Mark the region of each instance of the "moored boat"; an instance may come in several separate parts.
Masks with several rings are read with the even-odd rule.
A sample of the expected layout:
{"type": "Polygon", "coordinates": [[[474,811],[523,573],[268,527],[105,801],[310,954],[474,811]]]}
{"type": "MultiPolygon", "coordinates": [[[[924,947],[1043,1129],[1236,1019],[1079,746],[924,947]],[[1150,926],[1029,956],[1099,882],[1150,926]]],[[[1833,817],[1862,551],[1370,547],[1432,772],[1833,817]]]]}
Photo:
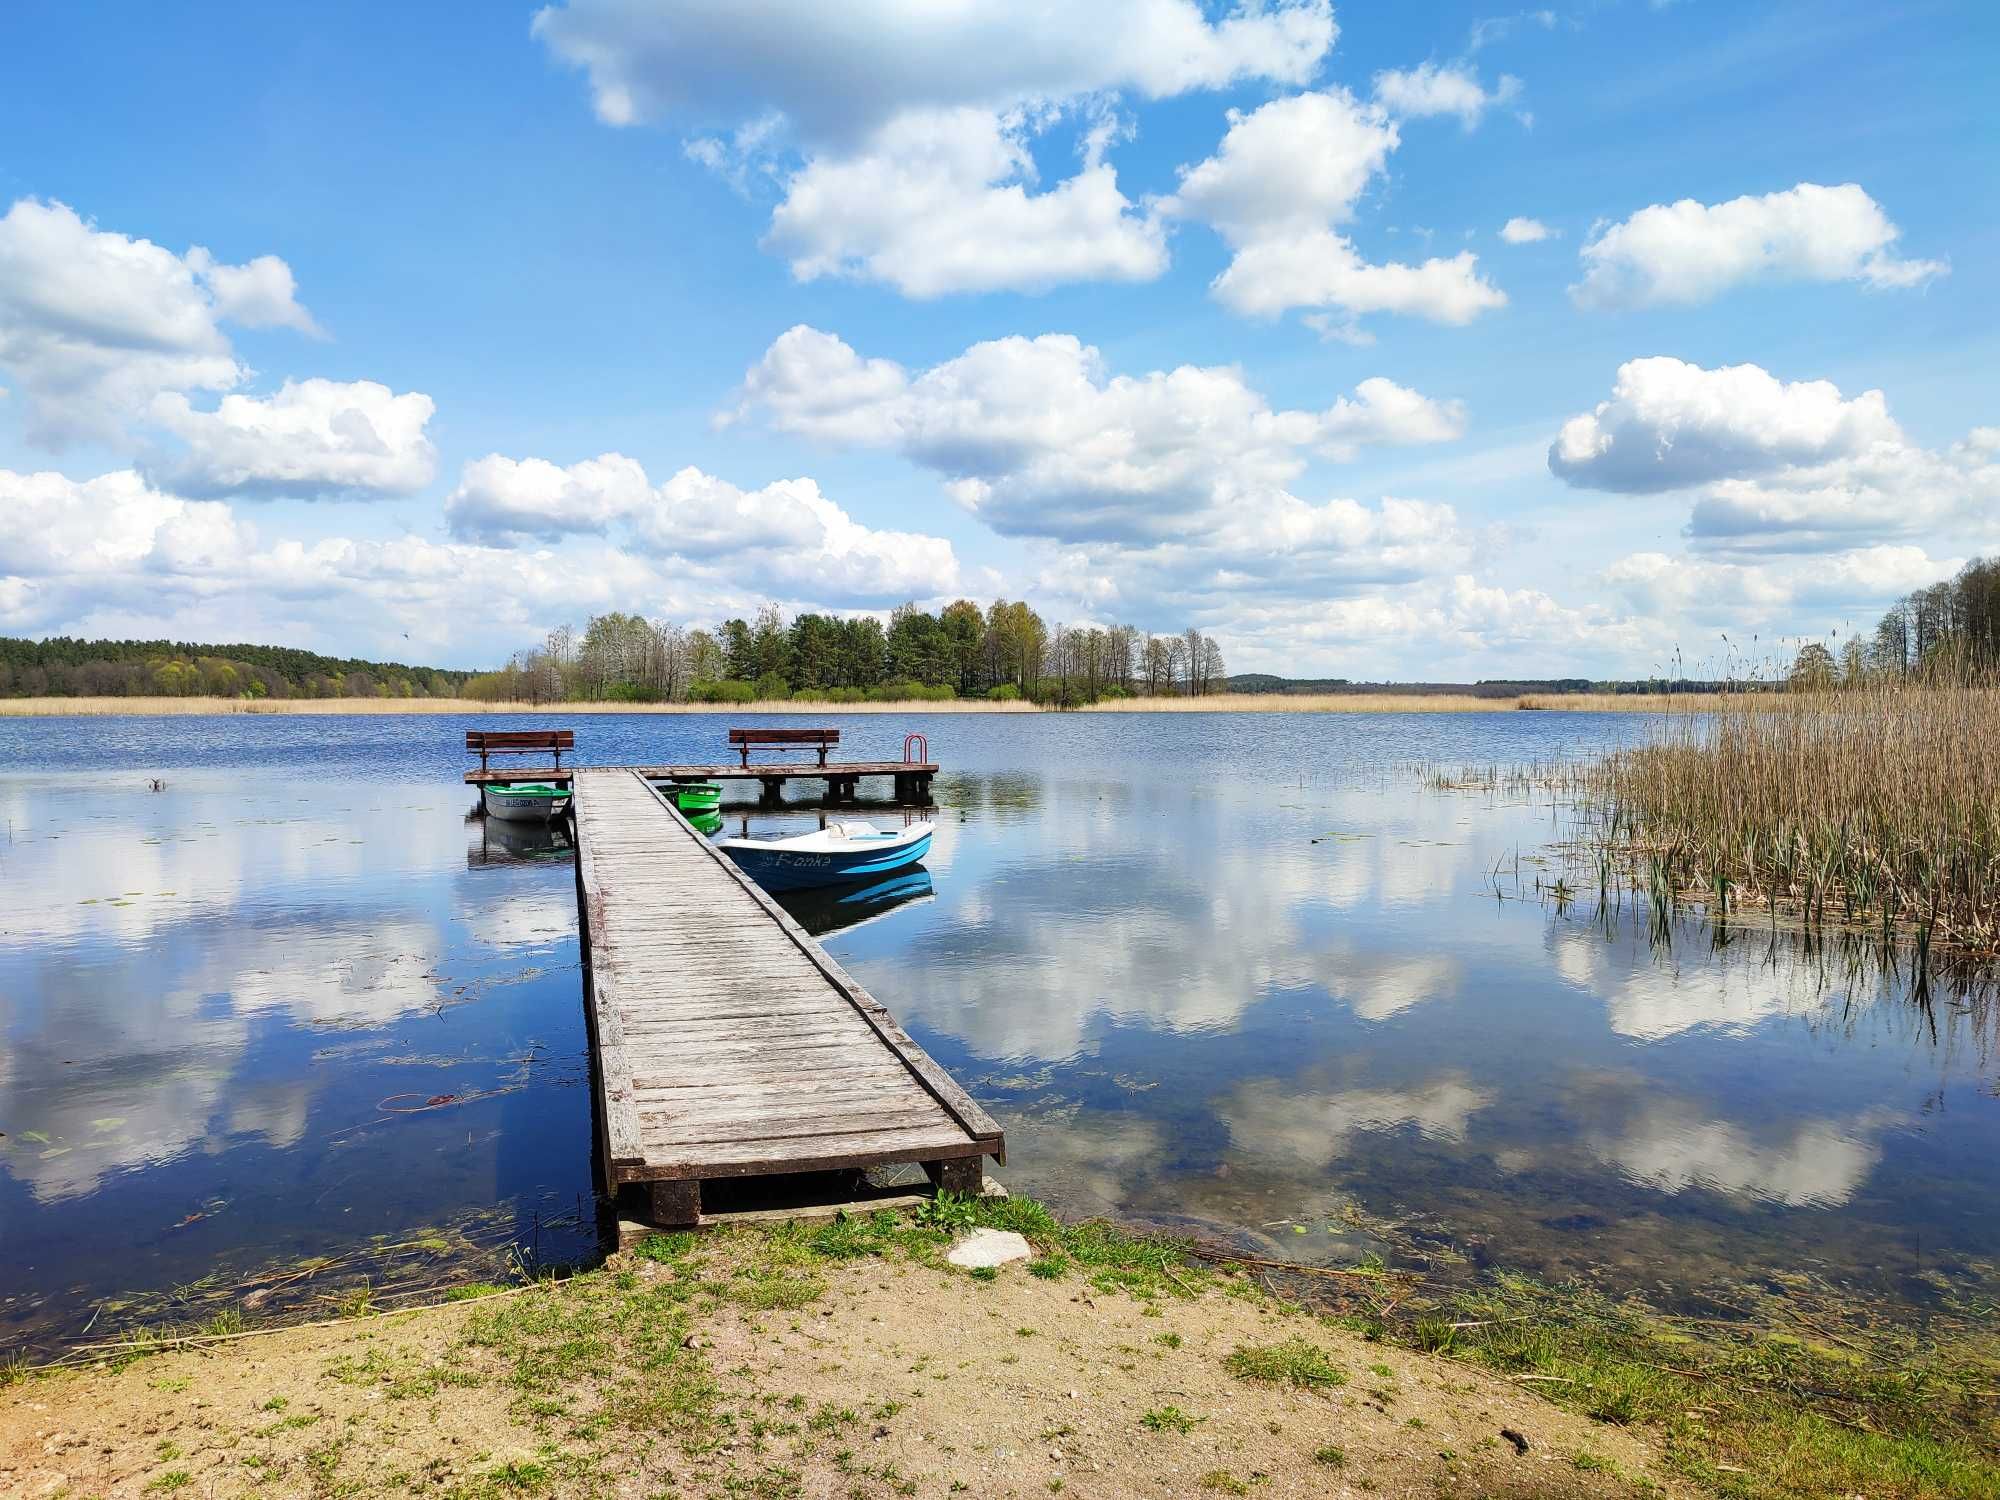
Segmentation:
{"type": "Polygon", "coordinates": [[[878,877],[919,863],[929,851],[934,829],[930,822],[921,822],[898,831],[883,831],[863,822],[838,822],[808,834],[776,839],[728,838],[714,841],[748,875],[769,891],[794,890],[878,877]]]}
{"type": "Polygon", "coordinates": [[[569,787],[546,783],[523,783],[490,783],[482,789],[483,806],[488,817],[511,822],[547,822],[567,810],[571,795],[569,787]]]}
{"type": "Polygon", "coordinates": [[[720,783],[712,781],[673,782],[666,790],[682,813],[711,812],[719,808],[722,791],[720,783]]]}

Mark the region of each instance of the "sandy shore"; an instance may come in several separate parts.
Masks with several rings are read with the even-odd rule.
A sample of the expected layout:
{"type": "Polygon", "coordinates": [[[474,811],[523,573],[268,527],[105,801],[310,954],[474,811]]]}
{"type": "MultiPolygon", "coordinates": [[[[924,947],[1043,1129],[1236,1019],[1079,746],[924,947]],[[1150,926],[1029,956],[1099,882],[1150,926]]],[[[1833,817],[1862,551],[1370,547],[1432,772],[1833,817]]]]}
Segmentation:
{"type": "MultiPolygon", "coordinates": [[[[1030,703],[963,700],[836,704],[809,700],[768,701],[723,705],[570,702],[537,704],[522,702],[486,703],[454,699],[242,699],[211,697],[0,698],[0,717],[279,714],[308,715],[426,714],[463,716],[540,714],[549,716],[691,714],[734,716],[769,714],[847,715],[851,714],[1050,713],[1030,703]]],[[[1093,704],[1076,711],[1091,713],[1191,713],[1266,712],[1435,713],[1506,712],[1527,710],[1649,712],[1695,710],[1718,701],[1713,695],[1526,695],[1504,699],[1442,694],[1233,694],[1194,698],[1143,698],[1093,704]]]]}
{"type": "Polygon", "coordinates": [[[0,1393],[0,1493],[36,1500],[65,1496],[514,1496],[1084,1497],[1397,1495],[1582,1496],[1688,1494],[1645,1439],[1551,1405],[1532,1386],[1458,1363],[1373,1343],[1233,1280],[1184,1269],[1179,1287],[1126,1283],[1074,1266],[1056,1275],[1011,1265],[990,1280],[896,1252],[830,1260],[804,1243],[751,1234],[653,1245],[585,1276],[413,1312],[366,1316],[23,1380],[0,1393]]]}

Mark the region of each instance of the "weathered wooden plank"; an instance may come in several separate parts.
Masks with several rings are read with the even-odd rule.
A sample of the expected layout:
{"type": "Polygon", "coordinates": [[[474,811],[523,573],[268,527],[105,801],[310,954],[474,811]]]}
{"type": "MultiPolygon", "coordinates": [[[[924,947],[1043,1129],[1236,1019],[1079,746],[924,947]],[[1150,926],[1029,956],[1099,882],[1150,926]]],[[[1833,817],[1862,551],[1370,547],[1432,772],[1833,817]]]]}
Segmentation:
{"type": "Polygon", "coordinates": [[[605,918],[599,871],[586,840],[579,835],[576,868],[583,945],[586,953],[586,983],[590,1000],[588,1015],[601,1083],[607,1169],[614,1175],[619,1167],[644,1159],[632,1091],[632,1074],[626,1054],[621,1019],[598,969],[599,954],[613,939],[605,918]]]}
{"type": "MultiPolygon", "coordinates": [[[[697,1181],[701,1178],[865,1166],[894,1161],[947,1162],[998,1150],[1000,1133],[968,1099],[960,1106],[943,1071],[788,916],[690,825],[638,772],[594,769],[576,772],[579,889],[589,944],[592,1031],[599,1044],[607,1136],[607,1176],[614,1182],[697,1181]]],[[[881,774],[910,775],[924,768],[880,762],[881,774]]]]}
{"type": "Polygon", "coordinates": [[[904,1130],[940,1132],[946,1141],[966,1139],[956,1127],[916,1108],[890,1114],[858,1108],[821,1119],[788,1120],[781,1111],[711,1117],[696,1112],[684,1118],[644,1115],[648,1159],[704,1145],[735,1148],[747,1145],[759,1153],[788,1141],[843,1139],[852,1135],[904,1130]]]}
{"type": "Polygon", "coordinates": [[[898,1077],[901,1070],[876,1047],[856,1046],[840,1040],[818,1040],[795,1043],[780,1040],[766,1045],[747,1045],[743,1043],[698,1044],[655,1052],[649,1049],[634,1050],[635,1088],[701,1088],[706,1070],[750,1067],[810,1086],[816,1077],[835,1072],[844,1077],[866,1069],[890,1078],[898,1077]]]}
{"type": "Polygon", "coordinates": [[[724,855],[696,833],[663,798],[661,803],[715,861],[757,902],[812,964],[838,989],[943,1107],[974,1137],[999,1140],[1003,1135],[998,1126],[928,1054],[896,1024],[888,1012],[852,979],[793,919],[724,855]]]}
{"type": "MultiPolygon", "coordinates": [[[[854,1025],[810,1016],[788,1017],[761,1014],[739,1015],[719,1013],[702,1017],[656,1018],[648,1014],[628,1014],[623,1020],[637,1055],[673,1058],[678,1043],[729,1042],[786,1045],[820,1042],[856,1042],[854,1025]]],[[[867,1038],[860,1043],[873,1046],[878,1054],[884,1050],[867,1038]]]]}
{"type": "Polygon", "coordinates": [[[714,1146],[694,1148],[681,1156],[662,1155],[620,1173],[620,1180],[633,1182],[688,1177],[713,1178],[860,1168],[899,1162],[977,1157],[988,1153],[991,1147],[970,1139],[954,1127],[945,1130],[925,1129],[862,1133],[857,1135],[770,1143],[738,1152],[714,1146]]]}
{"type": "Polygon", "coordinates": [[[866,1115],[885,1125],[935,1120],[936,1112],[931,1101],[905,1090],[899,1082],[865,1078],[825,1081],[817,1092],[780,1093],[765,1079],[756,1076],[718,1077],[712,1087],[688,1089],[635,1089],[635,1096],[643,1133],[663,1119],[688,1119],[703,1123],[755,1119],[777,1120],[803,1128],[839,1117],[866,1115]]]}

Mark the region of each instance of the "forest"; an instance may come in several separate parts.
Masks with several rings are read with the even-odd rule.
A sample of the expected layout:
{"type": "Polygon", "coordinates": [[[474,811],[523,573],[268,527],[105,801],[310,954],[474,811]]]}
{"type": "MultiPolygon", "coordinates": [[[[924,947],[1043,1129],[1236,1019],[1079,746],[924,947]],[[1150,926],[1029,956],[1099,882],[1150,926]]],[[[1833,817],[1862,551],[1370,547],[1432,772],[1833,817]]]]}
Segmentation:
{"type": "Polygon", "coordinates": [[[2000,559],[1974,558],[1953,577],[1904,596],[1882,616],[1871,637],[1850,637],[1837,653],[1841,675],[1851,681],[1873,674],[1903,675],[1948,662],[1955,669],[1988,673],[2000,667],[2000,559]]]}
{"type": "Polygon", "coordinates": [[[621,612],[595,616],[579,631],[566,625],[551,632],[540,646],[518,653],[504,668],[470,678],[461,690],[466,697],[496,701],[681,701],[721,703],[799,699],[830,703],[979,697],[1063,706],[1134,696],[1196,696],[1229,690],[1223,656],[1214,639],[1193,628],[1172,636],[1151,635],[1129,626],[1053,627],[1024,602],[1000,600],[983,609],[973,600],[958,600],[934,614],[907,603],[893,611],[886,626],[872,615],[844,618],[806,611],[788,619],[772,604],[751,620],[730,619],[714,630],[682,627],[621,612]]]}
{"type": "Polygon", "coordinates": [[[86,640],[64,636],[38,640],[0,637],[0,697],[205,697],[258,698],[455,697],[471,673],[322,655],[292,648],[247,644],[216,645],[162,640],[86,640]]]}

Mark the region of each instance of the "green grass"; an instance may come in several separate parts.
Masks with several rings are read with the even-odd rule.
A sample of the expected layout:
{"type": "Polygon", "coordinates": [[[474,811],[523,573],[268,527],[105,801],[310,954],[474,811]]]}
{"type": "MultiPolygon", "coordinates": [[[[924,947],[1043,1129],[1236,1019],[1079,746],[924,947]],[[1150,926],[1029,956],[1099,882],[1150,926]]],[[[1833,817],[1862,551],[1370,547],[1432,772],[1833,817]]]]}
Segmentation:
{"type": "Polygon", "coordinates": [[[788,1274],[782,1270],[754,1266],[746,1268],[726,1283],[726,1295],[733,1301],[752,1310],[765,1311],[798,1309],[818,1300],[826,1291],[826,1282],[819,1277],[788,1274]]]}
{"type": "Polygon", "coordinates": [[[1275,1345],[1240,1345],[1225,1359],[1225,1368],[1240,1378],[1304,1389],[1332,1388],[1346,1384],[1347,1376],[1318,1346],[1302,1338],[1293,1338],[1275,1345]]]}
{"type": "MultiPolygon", "coordinates": [[[[1688,1488],[1739,1499],[1864,1494],[1872,1500],[2000,1500],[2000,1344],[1991,1301],[1944,1302],[1922,1326],[1897,1318],[1841,1318],[1827,1288],[1804,1300],[1770,1291],[1744,1326],[1668,1320],[1637,1302],[1495,1275],[1470,1288],[1396,1282],[1394,1315],[1380,1313],[1392,1294],[1369,1280],[1337,1283],[1353,1311],[1322,1321],[1482,1367],[1597,1421],[1635,1428],[1688,1488]]],[[[983,1224],[1024,1233],[1036,1251],[1028,1276],[1132,1295],[1150,1312],[1205,1290],[1263,1300],[1257,1281],[1189,1263],[1182,1246],[1097,1223],[1062,1225],[1032,1200],[943,1200],[919,1216],[877,1211],[814,1226],[651,1237],[621,1269],[530,1286],[459,1311],[460,1342],[437,1353],[399,1353],[364,1336],[319,1373],[327,1380],[377,1391],[390,1400],[450,1401],[452,1388],[477,1382],[503,1393],[517,1418],[589,1455],[657,1450],[683,1493],[788,1495],[799,1487],[793,1464],[812,1448],[765,1456],[766,1445],[863,1443],[852,1409],[787,1403],[793,1421],[743,1401],[733,1377],[711,1369],[700,1318],[724,1304],[771,1323],[826,1296],[835,1265],[875,1261],[861,1280],[882,1283],[938,1265],[953,1235],[983,1224]]],[[[555,1448],[473,1473],[443,1500],[518,1500],[554,1489],[603,1492],[595,1458],[555,1448]]],[[[1232,1376],[1300,1390],[1330,1390],[1348,1378],[1327,1347],[1298,1336],[1233,1348],[1224,1362],[1232,1376]]],[[[321,1500],[349,1491],[361,1481],[340,1465],[357,1433],[271,1397],[263,1438],[313,1427],[323,1440],[292,1464],[321,1500]]],[[[1137,1419],[1145,1432],[1184,1435],[1201,1419],[1164,1405],[1137,1419]]],[[[908,1477],[887,1478],[848,1455],[846,1473],[870,1493],[898,1493],[908,1477]]],[[[896,1406],[860,1389],[849,1399],[871,1421],[888,1421],[896,1406]]],[[[1129,1353],[1182,1348],[1178,1333],[1135,1337],[1129,1353]]],[[[1390,1364],[1367,1364],[1385,1408],[1394,1398],[1390,1364]]],[[[993,1325],[1008,1345],[1033,1349],[1016,1317],[993,1325]]],[[[1032,1320],[1052,1345],[1065,1331],[1060,1313],[1032,1320]]],[[[1346,1454],[1331,1445],[1311,1452],[1314,1463],[1339,1468],[1346,1454]]],[[[912,1373],[947,1374],[916,1349],[912,1373]]],[[[125,1358],[173,1347],[161,1336],[125,1358]]]]}
{"type": "MultiPolygon", "coordinates": [[[[1734,1497],[1799,1497],[1861,1493],[1875,1500],[2000,1500],[2000,1421],[1990,1393],[2000,1385],[2000,1350],[1987,1307],[1932,1320],[1983,1330],[1948,1346],[1932,1345],[1914,1324],[1851,1318],[1835,1341],[1778,1333],[1762,1321],[1678,1323],[1632,1300],[1613,1300],[1591,1289],[1551,1287],[1503,1275],[1487,1286],[1457,1294],[1422,1318],[1484,1324],[1456,1331],[1447,1355],[1524,1381],[1540,1395],[1601,1422],[1641,1429],[1661,1450],[1669,1468],[1713,1493],[1734,1497]]],[[[1432,1329],[1363,1317],[1337,1320],[1366,1334],[1418,1347],[1436,1342],[1432,1329]]],[[[1775,1294],[1766,1309],[1772,1324],[1784,1319],[1794,1300],[1775,1294]]]]}
{"type": "Polygon", "coordinates": [[[1189,1434],[1202,1419],[1194,1416],[1173,1405],[1146,1411],[1140,1418],[1141,1425],[1150,1431],[1189,1434]]]}
{"type": "Polygon", "coordinates": [[[789,1264],[899,1256],[936,1264],[954,1237],[977,1227],[1015,1231],[1026,1237],[1037,1254],[1025,1266],[1030,1275],[1050,1281],[1080,1272],[1097,1291],[1121,1291],[1144,1300],[1170,1296],[1189,1296],[1217,1280],[1212,1271],[1188,1261],[1185,1242],[1133,1233],[1101,1220],[1062,1224],[1041,1203],[1025,1198],[986,1199],[940,1194],[906,1216],[888,1210],[849,1216],[816,1226],[782,1226],[765,1234],[769,1259],[789,1264]]]}
{"type": "Polygon", "coordinates": [[[477,1282],[453,1287],[445,1290],[445,1301],[469,1300],[495,1294],[509,1289],[493,1283],[477,1282]]]}

